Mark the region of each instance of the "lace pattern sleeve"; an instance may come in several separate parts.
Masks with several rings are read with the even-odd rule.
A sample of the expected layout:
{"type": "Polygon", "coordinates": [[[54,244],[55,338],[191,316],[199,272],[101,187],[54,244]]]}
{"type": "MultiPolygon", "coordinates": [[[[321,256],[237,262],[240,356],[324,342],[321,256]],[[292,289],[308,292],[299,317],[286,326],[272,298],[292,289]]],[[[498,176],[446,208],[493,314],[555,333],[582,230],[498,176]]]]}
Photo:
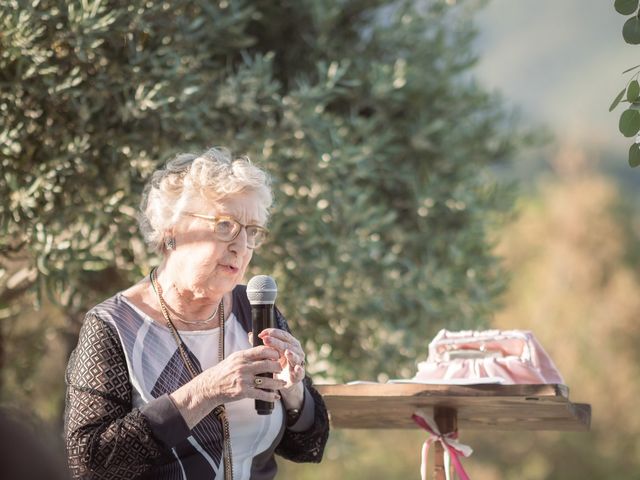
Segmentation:
{"type": "MultiPolygon", "coordinates": [[[[304,380],[305,387],[308,393],[312,396],[314,403],[314,423],[308,430],[301,432],[295,432],[289,429],[286,429],[282,440],[276,449],[276,453],[289,460],[296,462],[306,462],[319,463],[322,459],[325,446],[328,439],[329,431],[329,422],[327,410],[322,397],[313,386],[313,382],[309,376],[306,376],[304,380]]],[[[278,327],[289,332],[291,332],[284,317],[276,308],[276,320],[278,327]]]]}
{"type": "Polygon", "coordinates": [[[116,333],[110,326],[94,315],[88,315],[81,330],[78,344],[70,358],[66,374],[67,389],[65,415],[65,437],[70,470],[73,478],[122,480],[135,478],[148,471],[154,461],[166,454],[166,450],[154,437],[148,421],[139,409],[132,409],[130,387],[125,357],[116,333]]]}

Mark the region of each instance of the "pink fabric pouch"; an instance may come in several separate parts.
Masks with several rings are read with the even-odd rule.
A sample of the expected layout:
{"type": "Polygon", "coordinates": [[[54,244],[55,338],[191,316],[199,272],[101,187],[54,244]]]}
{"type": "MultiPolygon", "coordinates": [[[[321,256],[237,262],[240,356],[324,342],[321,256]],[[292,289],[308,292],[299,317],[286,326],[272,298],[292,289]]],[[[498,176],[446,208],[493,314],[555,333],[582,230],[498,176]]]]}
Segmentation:
{"type": "Polygon", "coordinates": [[[548,384],[563,384],[564,380],[551,359],[530,331],[512,330],[461,331],[453,332],[443,329],[436,336],[429,345],[429,354],[427,360],[418,364],[418,372],[413,380],[418,382],[459,383],[548,384]]]}

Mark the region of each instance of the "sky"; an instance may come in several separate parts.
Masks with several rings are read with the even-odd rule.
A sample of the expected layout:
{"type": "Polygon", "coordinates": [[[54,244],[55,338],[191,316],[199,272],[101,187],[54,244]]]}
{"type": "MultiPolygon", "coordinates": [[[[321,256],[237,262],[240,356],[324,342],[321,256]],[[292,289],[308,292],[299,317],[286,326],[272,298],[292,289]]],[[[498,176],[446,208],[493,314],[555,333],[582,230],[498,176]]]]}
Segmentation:
{"type": "Polygon", "coordinates": [[[622,75],[623,71],[640,63],[640,46],[627,45],[622,38],[621,30],[626,18],[615,11],[612,0],[491,0],[476,18],[479,35],[477,45],[480,61],[476,70],[477,78],[489,89],[499,91],[510,105],[521,110],[526,120],[545,125],[553,131],[558,144],[578,145],[585,148],[620,152],[620,161],[625,163],[630,142],[618,132],[618,118],[624,107],[620,106],[613,112],[608,112],[611,102],[630,78],[630,74],[622,75]]]}

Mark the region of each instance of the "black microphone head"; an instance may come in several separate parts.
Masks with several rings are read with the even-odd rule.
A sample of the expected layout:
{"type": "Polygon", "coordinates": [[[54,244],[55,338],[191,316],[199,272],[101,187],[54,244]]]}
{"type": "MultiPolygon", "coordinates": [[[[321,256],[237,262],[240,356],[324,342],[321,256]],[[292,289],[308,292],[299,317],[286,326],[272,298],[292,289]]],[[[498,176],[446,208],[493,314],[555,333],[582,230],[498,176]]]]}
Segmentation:
{"type": "Polygon", "coordinates": [[[277,295],[277,285],[274,279],[266,275],[257,275],[250,279],[247,285],[247,296],[251,305],[273,305],[277,295]]]}

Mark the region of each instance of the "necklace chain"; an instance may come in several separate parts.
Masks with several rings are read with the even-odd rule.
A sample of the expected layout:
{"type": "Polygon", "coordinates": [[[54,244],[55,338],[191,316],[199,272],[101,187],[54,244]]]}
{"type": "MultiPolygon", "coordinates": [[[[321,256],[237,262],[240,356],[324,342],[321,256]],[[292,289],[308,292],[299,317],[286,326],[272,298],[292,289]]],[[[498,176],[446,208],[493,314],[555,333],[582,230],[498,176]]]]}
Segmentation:
{"type": "MultiPolygon", "coordinates": [[[[159,301],[162,310],[167,309],[167,316],[169,311],[172,313],[174,319],[182,323],[190,325],[204,325],[211,322],[215,317],[219,310],[222,304],[222,300],[218,305],[211,315],[209,315],[206,319],[202,320],[187,320],[179,314],[164,301],[164,297],[162,295],[162,290],[157,280],[157,273],[158,272],[154,273],[155,279],[157,286],[156,292],[159,292],[159,301]]],[[[163,316],[167,317],[163,312],[163,316]]],[[[156,289],[155,285],[153,289],[156,289]]]]}
{"type": "MultiPolygon", "coordinates": [[[[219,304],[210,316],[203,320],[186,320],[181,316],[174,310],[165,303],[165,307],[167,310],[172,312],[175,319],[182,323],[190,325],[204,325],[209,323],[214,319],[220,308],[221,303],[219,304]]],[[[164,303],[164,298],[163,301],[164,303]]]]}
{"type": "MultiPolygon", "coordinates": [[[[179,334],[172,321],[162,295],[162,289],[157,279],[156,267],[149,273],[151,284],[156,294],[164,318],[170,331],[175,340],[181,357],[187,369],[194,379],[198,374],[194,366],[188,356],[184,347],[184,343],[179,334]]],[[[214,415],[219,419],[222,425],[223,435],[223,456],[224,480],[233,480],[233,473],[232,452],[229,421],[224,404],[221,404],[213,410],[214,415]]],[[[181,320],[185,323],[201,324],[209,322],[219,311],[219,321],[220,325],[219,338],[219,362],[224,361],[225,353],[224,348],[225,344],[224,339],[224,298],[222,298],[213,314],[206,321],[192,322],[181,320]]]]}

